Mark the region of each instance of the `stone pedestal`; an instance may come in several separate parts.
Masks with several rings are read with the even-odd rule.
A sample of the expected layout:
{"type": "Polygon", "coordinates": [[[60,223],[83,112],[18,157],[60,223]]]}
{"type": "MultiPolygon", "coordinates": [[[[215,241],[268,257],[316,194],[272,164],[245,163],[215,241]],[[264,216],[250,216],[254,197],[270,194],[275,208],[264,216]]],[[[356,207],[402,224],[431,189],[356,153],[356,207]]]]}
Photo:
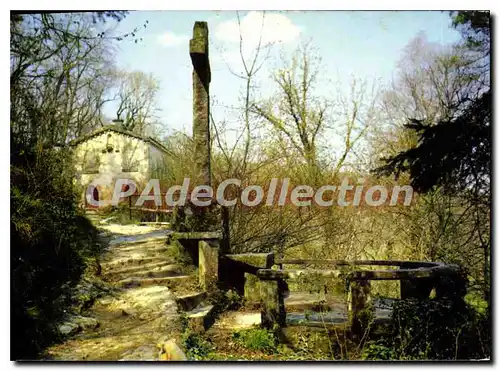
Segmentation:
{"type": "Polygon", "coordinates": [[[244,291],[245,305],[251,305],[260,304],[260,282],[259,278],[254,275],[249,273],[245,273],[244,276],[245,280],[244,291]]]}
{"type": "Polygon", "coordinates": [[[207,291],[211,291],[216,288],[217,283],[218,279],[219,257],[219,250],[217,247],[211,246],[205,241],[199,241],[199,282],[203,289],[207,291]]]}
{"type": "Polygon", "coordinates": [[[264,327],[269,329],[273,329],[276,327],[286,327],[286,315],[283,294],[279,291],[278,282],[274,280],[261,280],[260,285],[261,307],[261,322],[264,327]]]}
{"type": "Polygon", "coordinates": [[[362,334],[368,325],[373,320],[374,312],[371,301],[370,288],[370,280],[353,280],[350,284],[348,303],[349,316],[352,332],[358,334],[362,334]]]}

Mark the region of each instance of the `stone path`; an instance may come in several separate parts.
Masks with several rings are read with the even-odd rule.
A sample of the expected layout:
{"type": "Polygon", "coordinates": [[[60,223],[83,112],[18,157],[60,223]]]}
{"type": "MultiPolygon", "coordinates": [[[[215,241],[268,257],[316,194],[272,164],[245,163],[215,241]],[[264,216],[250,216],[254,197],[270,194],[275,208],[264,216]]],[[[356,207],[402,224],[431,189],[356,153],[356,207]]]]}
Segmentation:
{"type": "Polygon", "coordinates": [[[150,226],[122,225],[109,225],[102,227],[112,234],[107,251],[103,254],[101,262],[103,280],[116,288],[115,293],[99,299],[91,309],[91,316],[100,322],[99,328],[92,330],[87,330],[60,344],[51,347],[48,351],[51,359],[68,361],[73,360],[81,361],[158,360],[157,343],[172,337],[178,338],[180,326],[176,303],[171,291],[167,286],[168,281],[184,277],[181,269],[167,253],[169,247],[165,244],[167,232],[150,226]]]}

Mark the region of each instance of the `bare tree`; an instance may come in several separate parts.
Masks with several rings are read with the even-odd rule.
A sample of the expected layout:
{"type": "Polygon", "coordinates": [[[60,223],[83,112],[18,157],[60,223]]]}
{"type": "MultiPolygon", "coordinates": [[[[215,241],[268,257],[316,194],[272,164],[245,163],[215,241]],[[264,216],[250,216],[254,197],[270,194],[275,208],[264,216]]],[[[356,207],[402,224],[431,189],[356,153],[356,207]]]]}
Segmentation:
{"type": "Polygon", "coordinates": [[[242,32],[240,15],[238,11],[236,14],[239,30],[239,40],[238,44],[239,58],[241,62],[242,72],[236,72],[227,62],[226,64],[229,71],[232,75],[243,81],[244,85],[244,89],[241,98],[242,106],[229,108],[242,117],[243,127],[233,144],[229,145],[221,138],[225,128],[225,124],[221,122],[217,122],[211,117],[213,127],[217,146],[224,153],[228,167],[235,169],[243,174],[246,172],[253,142],[252,133],[255,129],[255,122],[252,122],[252,107],[255,98],[256,80],[257,75],[268,60],[274,43],[270,42],[263,42],[263,30],[265,23],[265,12],[262,12],[262,20],[260,33],[256,45],[245,43],[242,32]],[[235,156],[239,147],[242,141],[241,156],[235,156]],[[245,52],[245,47],[252,47],[248,56],[245,52]]]}
{"type": "Polygon", "coordinates": [[[26,15],[11,23],[11,106],[12,128],[19,138],[23,137],[26,141],[40,141],[47,145],[62,144],[90,130],[99,124],[106,93],[109,87],[108,66],[112,65],[113,50],[109,39],[95,36],[95,27],[89,15],[73,14],[32,14],[26,15]]]}
{"type": "MultiPolygon", "coordinates": [[[[336,112],[333,127],[339,131],[343,144],[341,152],[335,162],[334,174],[339,174],[342,168],[347,165],[349,157],[364,157],[358,151],[359,144],[366,139],[368,133],[375,128],[379,118],[377,111],[377,107],[379,95],[377,81],[370,83],[368,81],[352,78],[350,82],[350,88],[348,93],[343,92],[337,88],[336,103],[336,112]]],[[[361,163],[366,162],[362,158],[361,163]]],[[[350,167],[356,167],[354,163],[350,167]]]]}
{"type": "MultiPolygon", "coordinates": [[[[325,78],[319,75],[320,67],[320,59],[311,51],[310,43],[299,47],[289,63],[285,62],[288,66],[273,73],[273,79],[278,89],[277,97],[273,97],[262,103],[257,103],[252,106],[253,111],[270,124],[282,143],[288,143],[293,151],[299,154],[313,174],[317,174],[320,169],[319,160],[320,139],[328,135],[332,136],[337,134],[342,136],[343,148],[334,166],[335,174],[339,172],[356,145],[364,136],[368,128],[374,123],[375,115],[376,90],[374,83],[369,92],[367,82],[352,80],[350,92],[346,94],[338,88],[336,97],[328,98],[317,95],[316,90],[320,81],[324,84],[325,78]]],[[[326,150],[331,152],[331,147],[326,150]]]]}
{"type": "Polygon", "coordinates": [[[474,60],[464,48],[451,45],[445,46],[427,41],[425,34],[421,33],[408,43],[398,64],[395,76],[390,86],[383,91],[380,110],[382,114],[382,119],[375,137],[379,142],[374,151],[377,158],[381,155],[392,155],[402,150],[409,149],[416,145],[416,136],[410,131],[406,130],[404,126],[409,118],[413,119],[422,120],[428,125],[434,125],[440,121],[452,118],[466,97],[470,95],[472,90],[477,89],[476,84],[466,71],[474,60]]]}
{"type": "Polygon", "coordinates": [[[128,130],[143,134],[147,133],[152,134],[155,130],[154,124],[158,123],[156,114],[159,110],[156,101],[156,97],[159,90],[159,82],[153,75],[138,71],[129,72],[125,71],[116,71],[115,75],[116,81],[116,91],[115,98],[118,102],[116,113],[117,118],[124,120],[124,128],[128,130]]]}
{"type": "Polygon", "coordinates": [[[273,76],[273,80],[277,84],[279,91],[277,99],[270,100],[263,104],[253,104],[254,112],[264,118],[279,133],[284,135],[294,148],[304,159],[311,168],[317,167],[316,139],[326,128],[326,118],[327,103],[313,97],[313,89],[318,77],[318,71],[313,65],[313,57],[309,54],[306,46],[299,50],[293,57],[289,67],[278,71],[273,76]]]}
{"type": "MultiPolygon", "coordinates": [[[[454,123],[456,119],[484,87],[489,76],[482,76],[483,66],[477,69],[482,73],[471,72],[471,67],[477,63],[477,57],[462,45],[443,46],[430,43],[420,34],[408,44],[398,66],[393,84],[384,92],[381,108],[383,119],[372,139],[372,160],[376,167],[381,165],[381,158],[395,156],[401,153],[415,152],[422,142],[418,132],[408,129],[405,125],[411,119],[417,120],[426,128],[433,130],[443,123],[454,123]]],[[[481,153],[481,160],[488,159],[486,142],[470,151],[454,142],[451,148],[459,148],[458,152],[470,160],[459,166],[450,166],[458,171],[474,170],[467,177],[465,191],[446,192],[445,187],[439,187],[419,196],[413,208],[399,214],[406,224],[397,230],[406,236],[407,253],[415,258],[450,261],[468,268],[475,284],[488,281],[490,206],[486,201],[489,187],[488,164],[480,165],[477,154],[481,153]],[[482,175],[476,176],[475,171],[482,175]]],[[[424,161],[417,165],[423,170],[435,167],[441,170],[438,160],[430,166],[424,161]]],[[[422,154],[422,158],[432,158],[434,147],[422,154]]],[[[448,133],[443,135],[432,134],[434,138],[453,136],[448,133]]],[[[462,143],[474,143],[475,138],[467,138],[462,143]]],[[[409,174],[402,172],[402,179],[407,179],[409,174]]],[[[454,157],[448,153],[445,162],[454,157]]],[[[443,175],[445,171],[434,170],[443,175]]],[[[490,289],[487,283],[483,288],[490,289]]]]}

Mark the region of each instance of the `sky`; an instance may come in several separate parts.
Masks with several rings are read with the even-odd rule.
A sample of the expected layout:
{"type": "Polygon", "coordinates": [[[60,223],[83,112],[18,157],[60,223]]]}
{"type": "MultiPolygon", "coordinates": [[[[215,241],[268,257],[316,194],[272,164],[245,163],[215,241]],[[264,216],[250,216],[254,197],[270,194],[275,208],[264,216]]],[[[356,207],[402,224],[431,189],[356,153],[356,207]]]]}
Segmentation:
{"type": "MultiPolygon", "coordinates": [[[[264,42],[273,43],[270,56],[258,74],[259,87],[256,93],[261,97],[270,97],[275,89],[268,79],[272,70],[280,65],[279,52],[289,55],[302,41],[309,41],[321,58],[321,79],[340,81],[341,89],[347,89],[350,76],[386,84],[390,82],[395,66],[408,42],[423,31],[430,42],[445,44],[459,41],[459,33],[450,27],[450,18],[447,12],[429,11],[312,11],[265,12],[264,25],[261,11],[239,12],[244,56],[250,55],[262,32],[264,42]]],[[[142,42],[123,41],[119,43],[116,58],[118,67],[130,70],[138,70],[153,74],[161,84],[157,100],[160,111],[158,115],[168,133],[179,130],[191,135],[192,117],[192,68],[189,52],[189,41],[195,21],[208,21],[210,45],[210,60],[212,75],[210,94],[215,106],[212,111],[215,121],[224,120],[236,128],[239,117],[227,107],[238,105],[243,82],[229,71],[242,71],[242,65],[239,55],[239,30],[236,11],[211,12],[179,11],[139,11],[130,13],[118,26],[116,33],[126,33],[139,26],[142,42]],[[141,28],[147,19],[147,28],[141,28]]],[[[106,113],[113,118],[117,115],[112,102],[106,108],[106,113]]],[[[324,95],[332,94],[326,84],[319,84],[319,92],[324,95]]]]}

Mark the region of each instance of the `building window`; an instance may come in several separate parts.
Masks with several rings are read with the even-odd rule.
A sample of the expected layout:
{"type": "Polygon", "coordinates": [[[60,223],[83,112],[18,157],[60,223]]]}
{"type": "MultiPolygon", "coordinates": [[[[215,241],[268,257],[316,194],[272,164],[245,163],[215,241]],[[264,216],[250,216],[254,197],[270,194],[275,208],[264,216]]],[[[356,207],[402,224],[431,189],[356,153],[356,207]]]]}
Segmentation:
{"type": "Polygon", "coordinates": [[[100,162],[100,158],[98,154],[90,152],[86,157],[84,164],[83,172],[87,174],[94,174],[99,173],[100,162]]]}

